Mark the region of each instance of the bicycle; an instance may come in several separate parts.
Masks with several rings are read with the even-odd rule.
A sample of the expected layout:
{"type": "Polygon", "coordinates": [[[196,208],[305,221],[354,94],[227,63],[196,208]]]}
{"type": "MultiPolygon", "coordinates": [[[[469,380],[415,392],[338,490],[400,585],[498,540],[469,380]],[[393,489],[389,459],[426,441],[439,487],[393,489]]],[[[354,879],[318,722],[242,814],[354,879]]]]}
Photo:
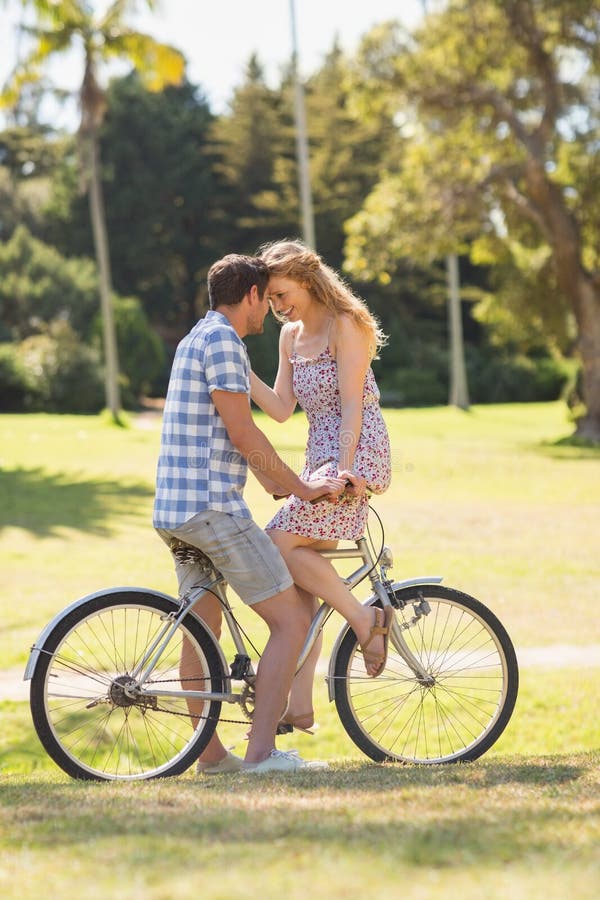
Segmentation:
{"type": "MultiPolygon", "coordinates": [[[[224,579],[199,549],[179,542],[172,548],[182,561],[202,562],[207,578],[206,588],[218,597],[235,649],[235,660],[228,667],[222,648],[194,608],[200,596],[177,598],[145,588],[118,587],[84,596],[63,610],[46,626],[32,648],[24,678],[30,681],[30,705],[35,728],[44,748],[57,765],[73,778],[99,780],[137,780],[180,775],[195,762],[221,721],[249,725],[253,712],[255,669],[238,622],[226,596],[224,579]],[[239,706],[241,720],[221,717],[223,703],[239,706]],[[182,649],[186,641],[187,654],[192,649],[196,672],[182,667],[182,649]]],[[[368,678],[354,631],[345,623],[335,640],[328,667],[328,692],[346,732],[358,748],[374,761],[425,764],[442,764],[476,760],[496,742],[508,724],[516,702],[519,676],[515,651],[505,628],[489,609],[473,597],[441,584],[442,576],[409,579],[392,583],[387,576],[393,562],[391,550],[383,544],[378,555],[364,536],[353,547],[322,551],[328,559],[360,558],[359,567],[344,579],[351,589],[368,576],[373,592],[364,603],[395,608],[386,667],[378,678],[368,678]]],[[[323,601],[314,617],[297,665],[299,670],[333,610],[323,601]]]]}

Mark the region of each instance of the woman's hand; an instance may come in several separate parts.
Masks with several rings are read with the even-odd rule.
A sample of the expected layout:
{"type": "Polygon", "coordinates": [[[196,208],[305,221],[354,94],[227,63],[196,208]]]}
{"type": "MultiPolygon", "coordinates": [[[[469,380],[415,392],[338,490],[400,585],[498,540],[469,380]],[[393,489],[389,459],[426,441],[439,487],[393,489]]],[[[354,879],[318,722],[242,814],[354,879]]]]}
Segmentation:
{"type": "Polygon", "coordinates": [[[307,490],[301,495],[297,493],[301,500],[308,500],[313,503],[325,500],[329,502],[336,502],[343,493],[346,488],[346,481],[339,477],[330,476],[302,482],[307,490]]]}
{"type": "Polygon", "coordinates": [[[338,472],[338,478],[343,479],[346,484],[350,481],[350,485],[346,487],[345,494],[350,497],[356,498],[364,496],[367,491],[367,483],[365,478],[350,471],[346,470],[342,470],[338,472]]]}

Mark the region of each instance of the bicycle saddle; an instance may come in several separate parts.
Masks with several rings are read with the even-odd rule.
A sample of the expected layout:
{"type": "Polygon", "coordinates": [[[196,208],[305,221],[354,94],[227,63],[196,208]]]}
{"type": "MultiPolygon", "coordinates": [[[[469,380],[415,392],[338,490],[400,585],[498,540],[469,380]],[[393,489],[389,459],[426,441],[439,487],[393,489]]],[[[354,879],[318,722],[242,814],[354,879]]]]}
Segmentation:
{"type": "Polygon", "coordinates": [[[173,537],[169,542],[169,548],[178,562],[184,565],[198,565],[207,570],[213,570],[217,568],[209,557],[199,548],[193,545],[187,543],[177,538],[173,537]]]}

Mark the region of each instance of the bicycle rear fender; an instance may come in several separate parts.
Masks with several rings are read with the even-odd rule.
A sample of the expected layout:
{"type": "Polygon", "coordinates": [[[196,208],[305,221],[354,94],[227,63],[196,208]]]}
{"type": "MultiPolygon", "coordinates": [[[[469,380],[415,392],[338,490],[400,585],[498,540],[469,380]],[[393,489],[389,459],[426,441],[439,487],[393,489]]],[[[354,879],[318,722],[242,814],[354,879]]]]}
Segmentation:
{"type": "MultiPolygon", "coordinates": [[[[156,597],[169,601],[172,605],[174,611],[178,610],[180,605],[178,600],[161,592],[146,588],[122,586],[95,592],[78,599],[62,610],[47,624],[32,647],[23,678],[24,682],[32,679],[39,658],[49,636],[60,622],[74,610],[98,597],[122,593],[135,594],[156,597]]],[[[224,671],[228,672],[229,668],[219,643],[212,633],[209,627],[193,608],[187,613],[197,618],[213,637],[224,667],[224,671]]]]}
{"type": "MultiPolygon", "coordinates": [[[[335,663],[340,646],[348,628],[347,624],[342,627],[333,646],[329,662],[327,679],[329,702],[334,701],[334,685],[335,663]]],[[[423,576],[392,583],[392,588],[394,592],[405,588],[420,585],[425,585],[438,584],[442,582],[443,576],[423,576]]],[[[363,606],[369,606],[374,604],[378,601],[377,595],[373,594],[363,601],[363,606]]]]}

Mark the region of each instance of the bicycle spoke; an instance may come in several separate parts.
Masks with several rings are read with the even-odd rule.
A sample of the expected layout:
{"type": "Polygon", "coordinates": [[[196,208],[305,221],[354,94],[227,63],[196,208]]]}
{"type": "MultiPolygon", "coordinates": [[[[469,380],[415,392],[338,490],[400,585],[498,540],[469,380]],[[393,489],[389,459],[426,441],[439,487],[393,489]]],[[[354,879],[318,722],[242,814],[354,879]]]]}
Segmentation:
{"type": "MultiPolygon", "coordinates": [[[[396,613],[408,649],[429,678],[420,680],[403,658],[391,646],[385,669],[379,677],[371,679],[366,675],[363,658],[351,635],[346,639],[347,670],[336,667],[335,694],[342,721],[355,742],[375,758],[394,758],[419,762],[440,762],[478,755],[478,747],[493,739],[494,731],[504,727],[509,718],[497,725],[506,706],[508,666],[504,648],[488,622],[492,615],[476,601],[450,589],[440,587],[426,590],[408,591],[412,596],[396,613]],[[415,617],[411,609],[423,600],[426,592],[428,612],[415,617]]],[[[512,682],[509,716],[516,696],[516,681],[512,682]]],[[[508,637],[502,638],[514,656],[508,637]]],[[[513,658],[512,666],[516,675],[516,662],[513,658]]]]}
{"type": "Polygon", "coordinates": [[[216,656],[209,664],[201,640],[211,649],[215,645],[201,624],[177,627],[166,646],[155,642],[165,629],[164,601],[153,601],[148,604],[115,602],[114,597],[92,603],[91,611],[67,629],[55,650],[44,654],[46,662],[44,681],[36,685],[41,704],[36,704],[34,721],[41,723],[41,737],[66,770],[86,777],[143,778],[175,771],[191,755],[193,746],[202,740],[204,745],[214,730],[215,717],[210,715],[215,701],[195,701],[194,719],[185,697],[181,697],[182,677],[180,670],[185,638],[190,653],[185,680],[195,688],[213,690],[223,680],[219,670],[218,682],[212,682],[211,666],[220,665],[216,656]],[[152,676],[142,691],[131,673],[148,655],[148,647],[154,647],[152,655],[157,657],[152,676]],[[151,683],[170,686],[168,696],[152,697],[151,683]]]}

